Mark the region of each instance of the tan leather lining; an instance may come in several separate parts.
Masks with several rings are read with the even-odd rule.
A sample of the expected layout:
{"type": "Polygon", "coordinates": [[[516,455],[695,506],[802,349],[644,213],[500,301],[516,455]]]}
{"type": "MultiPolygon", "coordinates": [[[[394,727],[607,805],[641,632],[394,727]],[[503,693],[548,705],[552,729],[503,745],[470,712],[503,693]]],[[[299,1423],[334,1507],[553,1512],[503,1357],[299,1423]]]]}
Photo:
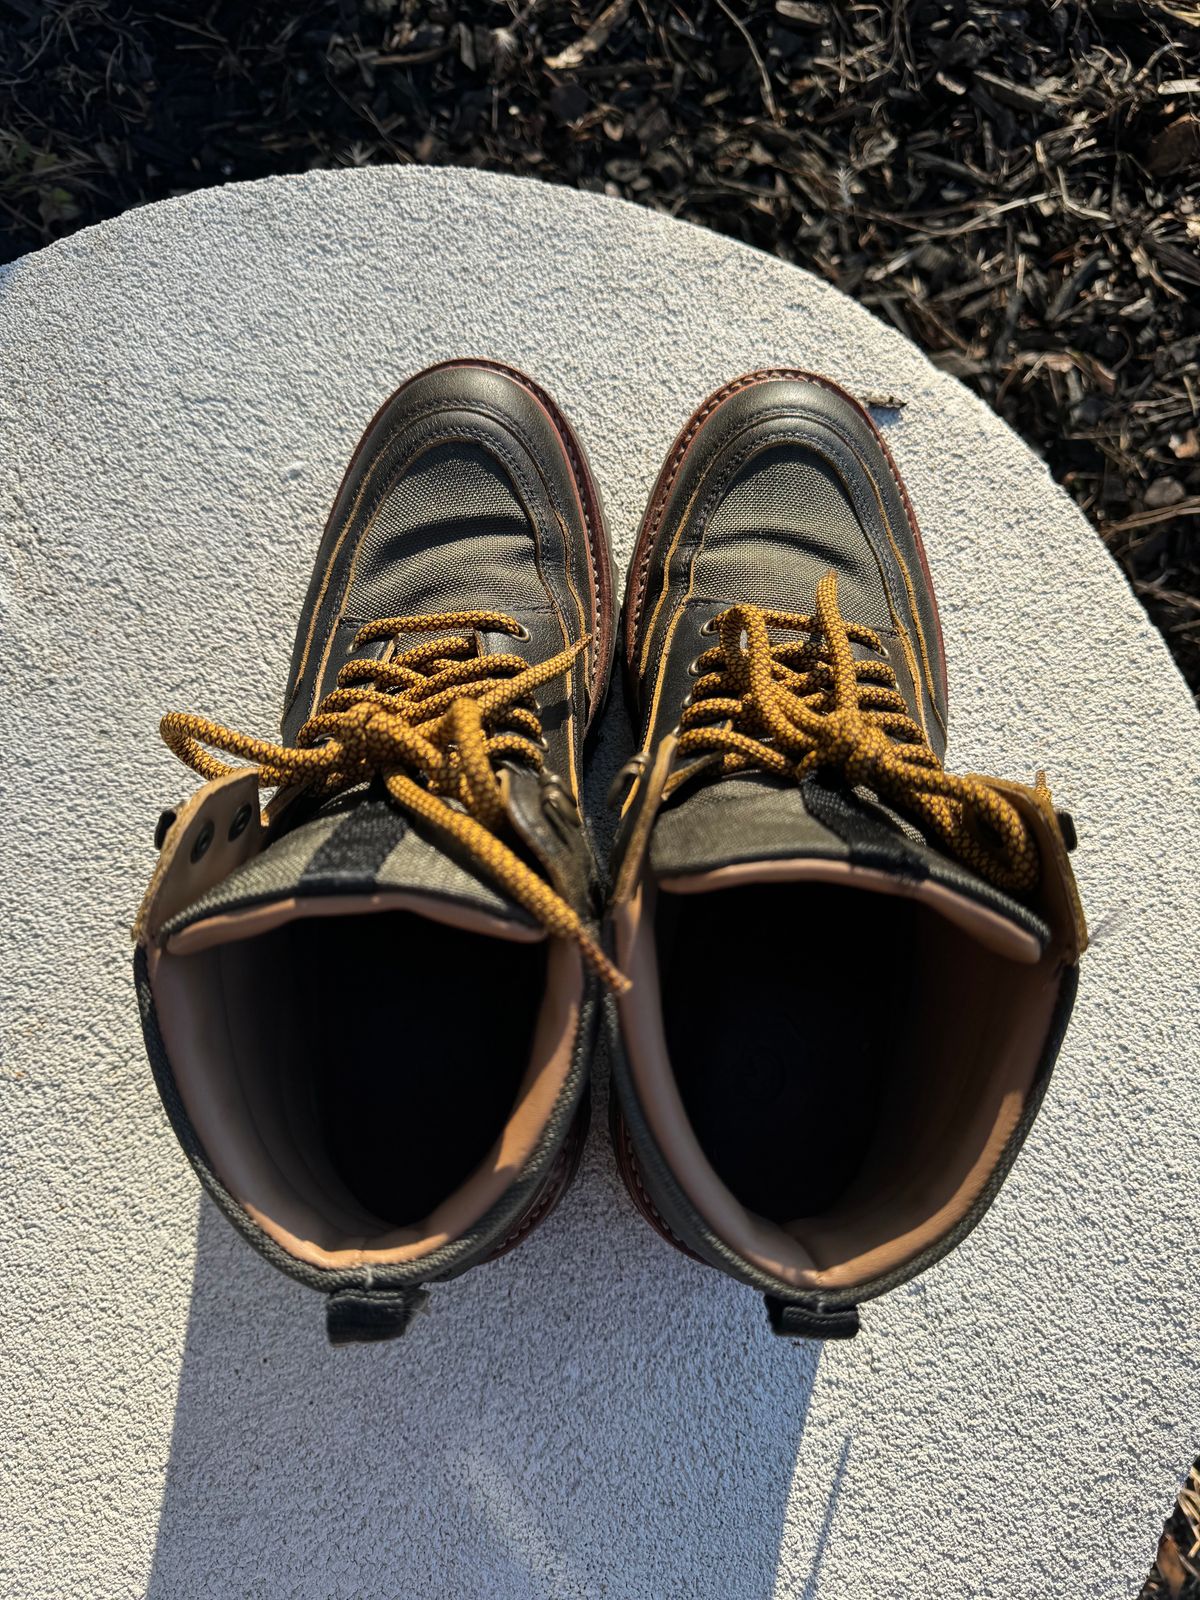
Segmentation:
{"type": "Polygon", "coordinates": [[[254,770],[232,772],[202,785],[181,805],[169,829],[133,928],[134,940],[145,945],[155,939],[167,921],[194,902],[260,851],[265,837],[261,822],[258,784],[254,770]],[[233,838],[235,822],[248,807],[248,818],[233,838]],[[206,830],[210,842],[200,850],[206,830]]]}
{"type": "MultiPolygon", "coordinates": [[[[1002,937],[983,909],[949,904],[960,898],[926,882],[913,897],[929,908],[922,943],[926,968],[913,974],[930,996],[928,1048],[923,1041],[906,1067],[898,1056],[894,1103],[880,1122],[894,1131],[894,1143],[865,1152],[861,1176],[826,1215],[796,1219],[783,1226],[748,1211],[715,1173],[692,1130],[669,1061],[663,1025],[653,925],[654,886],[644,884],[632,900],[616,909],[617,958],[634,985],[619,1001],[631,1072],[651,1130],[678,1182],[717,1236],[763,1270],[799,1289],[854,1287],[898,1266],[939,1240],[968,1210],[991,1174],[1022,1110],[1051,1024],[1061,967],[1054,951],[1037,959],[1021,929],[1002,937]]],[[[859,893],[877,888],[866,868],[851,873],[796,875],[799,912],[803,880],[854,883],[859,893]]],[[[766,879],[734,868],[705,875],[723,886],[766,879]]],[[[820,1138],[820,1129],[797,1131],[797,1160],[803,1160],[803,1137],[820,1138]]],[[[699,874],[687,888],[674,879],[671,892],[701,892],[699,874]]]]}
{"type": "Polygon", "coordinates": [[[298,1259],[327,1268],[414,1261],[459,1238],[504,1195],[535,1151],[570,1070],[583,990],[582,962],[572,941],[549,941],[545,995],[536,1025],[529,1063],[506,1124],[489,1153],[463,1185],[428,1216],[398,1228],[364,1211],[334,1173],[307,1119],[305,1101],[289,1087],[289,1067],[301,1049],[302,1008],[284,1001],[288,990],[257,963],[272,959],[268,941],[248,947],[245,935],[220,943],[200,939],[187,954],[150,948],[149,974],[159,1025],[181,1099],[199,1139],[222,1183],[271,1238],[298,1259]],[[272,996],[279,997],[273,1015],[266,1012],[272,996]]]}

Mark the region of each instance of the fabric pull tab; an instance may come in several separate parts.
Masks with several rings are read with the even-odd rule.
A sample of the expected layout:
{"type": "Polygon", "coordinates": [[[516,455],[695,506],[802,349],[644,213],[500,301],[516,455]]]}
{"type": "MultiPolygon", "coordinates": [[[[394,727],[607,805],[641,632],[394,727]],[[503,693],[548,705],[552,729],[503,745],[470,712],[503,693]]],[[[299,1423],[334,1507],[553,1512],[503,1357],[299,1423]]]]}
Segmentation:
{"type": "Polygon", "coordinates": [[[405,1333],[414,1316],[427,1308],[428,1292],[420,1288],[384,1289],[352,1289],[339,1290],[328,1297],[326,1311],[327,1337],[332,1346],[390,1340],[405,1333]]]}
{"type": "Polygon", "coordinates": [[[773,1333],[782,1337],[815,1339],[822,1340],[853,1338],[860,1330],[858,1307],[820,1309],[783,1301],[768,1294],[764,1299],[773,1333]]]}

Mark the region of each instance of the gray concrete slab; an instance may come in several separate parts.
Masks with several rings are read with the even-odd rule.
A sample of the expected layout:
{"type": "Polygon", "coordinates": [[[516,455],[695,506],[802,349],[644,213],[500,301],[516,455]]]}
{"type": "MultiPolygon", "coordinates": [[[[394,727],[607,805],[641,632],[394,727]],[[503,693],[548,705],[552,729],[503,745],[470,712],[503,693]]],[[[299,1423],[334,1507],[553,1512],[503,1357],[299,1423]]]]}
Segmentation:
{"type": "MultiPolygon", "coordinates": [[[[3,1068],[0,1587],[9,1596],[408,1596],[635,1600],[973,1596],[1012,1600],[1133,1595],[1176,1482],[1200,1442],[1195,1235],[1200,1129],[1196,1044],[1200,724],[1181,678],[1096,536],[1028,450],[980,404],[883,325],[812,277],[712,235],[603,199],[472,173],[387,169],[239,185],[136,211],[14,264],[0,276],[0,524],[3,528],[3,1068]],[[623,560],[660,458],[693,405],[728,377],[761,364],[792,363],[909,401],[885,426],[922,521],[946,625],[954,765],[1025,777],[1042,764],[1079,821],[1078,876],[1096,936],[1048,1105],[996,1208],[950,1261],[867,1311],[859,1340],[819,1352],[772,1340],[757,1297],[672,1254],[632,1214],[598,1131],[576,1188],[555,1218],[520,1251],[444,1290],[414,1337],[392,1346],[329,1351],[317,1300],[251,1255],[200,1196],[162,1116],[142,1054],[128,969],[128,927],[152,862],[153,821],[192,781],[156,741],[160,710],[189,707],[263,733],[274,727],[293,625],[328,502],[366,419],[397,382],[426,363],[465,352],[505,359],[547,383],[584,435],[623,560]]],[[[613,729],[600,765],[623,754],[613,729]]]]}

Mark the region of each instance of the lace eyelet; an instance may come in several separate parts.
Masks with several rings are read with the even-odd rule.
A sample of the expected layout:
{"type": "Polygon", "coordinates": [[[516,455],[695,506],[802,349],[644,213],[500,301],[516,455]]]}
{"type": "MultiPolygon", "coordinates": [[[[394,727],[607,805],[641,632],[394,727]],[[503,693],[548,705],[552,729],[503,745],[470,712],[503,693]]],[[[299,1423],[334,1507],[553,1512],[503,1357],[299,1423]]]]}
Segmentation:
{"type": "Polygon", "coordinates": [[[231,842],[237,839],[245,830],[251,821],[252,813],[252,807],[247,803],[238,809],[229,825],[228,838],[231,842]]]}
{"type": "Polygon", "coordinates": [[[517,630],[512,636],[518,642],[527,642],[532,638],[529,629],[523,625],[518,623],[517,630]]]}
{"type": "Polygon", "coordinates": [[[607,806],[611,809],[615,810],[622,806],[648,766],[650,761],[649,752],[639,751],[629,758],[623,765],[614,778],[607,795],[607,806]]]}
{"type": "Polygon", "coordinates": [[[195,839],[191,852],[191,862],[196,863],[205,855],[213,841],[215,831],[212,821],[206,821],[195,839]]]}
{"type": "Polygon", "coordinates": [[[694,678],[701,675],[700,658],[698,657],[689,664],[687,670],[688,676],[694,678]]]}
{"type": "Polygon", "coordinates": [[[540,775],[541,799],[543,810],[549,815],[574,827],[578,827],[580,822],[579,811],[575,797],[564,782],[557,774],[544,772],[540,775]]]}
{"type": "Polygon", "coordinates": [[[689,708],[695,703],[693,694],[690,690],[680,703],[680,710],[683,711],[689,708]]]}
{"type": "Polygon", "coordinates": [[[713,616],[706,620],[701,626],[699,630],[701,635],[710,636],[717,632],[717,617],[713,616]]]}

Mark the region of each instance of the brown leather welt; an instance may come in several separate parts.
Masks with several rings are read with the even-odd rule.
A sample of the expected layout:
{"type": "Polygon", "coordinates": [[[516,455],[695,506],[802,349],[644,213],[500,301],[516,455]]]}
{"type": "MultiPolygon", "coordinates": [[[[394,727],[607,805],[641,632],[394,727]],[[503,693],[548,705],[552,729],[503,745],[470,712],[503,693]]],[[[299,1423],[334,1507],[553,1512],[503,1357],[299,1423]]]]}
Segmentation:
{"type": "Polygon", "coordinates": [[[629,1130],[623,1116],[617,1112],[617,1137],[614,1141],[618,1169],[628,1193],[636,1208],[655,1231],[667,1242],[680,1252],[703,1265],[709,1264],[679,1237],[661,1215],[644,1184],[629,1130]]]}

